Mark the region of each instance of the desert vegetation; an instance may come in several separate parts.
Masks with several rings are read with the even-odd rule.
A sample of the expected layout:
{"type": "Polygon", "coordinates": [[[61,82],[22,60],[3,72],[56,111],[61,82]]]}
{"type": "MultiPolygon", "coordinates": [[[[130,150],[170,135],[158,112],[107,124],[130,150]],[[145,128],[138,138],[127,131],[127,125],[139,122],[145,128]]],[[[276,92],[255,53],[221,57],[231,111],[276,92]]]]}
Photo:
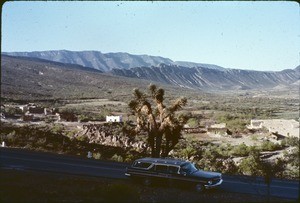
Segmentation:
{"type": "MultiPolygon", "coordinates": [[[[1,95],[1,128],[0,139],[9,147],[18,147],[36,150],[87,156],[88,152],[92,152],[92,158],[97,159],[130,162],[137,158],[147,156],[166,156],[187,159],[195,163],[199,168],[231,174],[239,174],[265,176],[268,171],[273,177],[299,179],[299,138],[284,135],[274,139],[267,128],[253,129],[248,128],[251,119],[293,119],[299,122],[298,111],[299,103],[297,99],[290,98],[258,96],[256,92],[239,92],[223,94],[219,93],[207,93],[162,85],[158,88],[151,84],[147,93],[147,85],[136,85],[140,90],[134,90],[134,96],[132,93],[133,85],[128,85],[119,81],[116,85],[126,85],[120,89],[110,85],[97,89],[98,93],[93,95],[93,91],[89,92],[92,96],[73,97],[74,92],[69,95],[69,91],[65,91],[63,99],[52,96],[46,99],[40,95],[31,95],[32,99],[11,96],[5,93],[1,95]],[[54,110],[46,116],[33,114],[34,120],[23,121],[25,113],[19,108],[29,103],[34,103],[39,106],[54,110]],[[106,115],[122,115],[123,123],[113,124],[106,123],[105,119],[106,115]],[[55,113],[75,115],[72,121],[58,120],[55,113]],[[216,124],[222,124],[224,129],[209,129],[216,124]],[[153,150],[154,142],[158,150],[153,150]],[[154,120],[158,121],[155,128],[154,120]],[[270,166],[274,171],[267,170],[270,166]],[[161,134],[157,134],[160,129],[161,134]]],[[[78,89],[77,91],[81,92],[86,90],[78,89]]]]}
{"type": "MultiPolygon", "coordinates": [[[[244,144],[235,145],[227,144],[215,144],[187,138],[181,140],[171,152],[169,157],[187,159],[193,162],[201,169],[213,171],[219,171],[228,174],[241,174],[255,176],[264,176],[266,167],[270,164],[272,165],[272,177],[296,179],[299,178],[299,139],[294,137],[282,139],[280,145],[269,141],[263,141],[261,145],[253,146],[248,146],[244,144]],[[277,158],[273,160],[268,160],[263,157],[263,152],[269,152],[283,150],[283,156],[277,158]],[[239,159],[238,164],[233,160],[239,159]]],[[[121,162],[132,162],[134,159],[146,156],[150,156],[152,150],[139,152],[131,148],[127,148],[101,145],[89,142],[88,138],[83,136],[74,137],[63,125],[57,125],[50,126],[46,125],[38,126],[29,125],[19,126],[3,123],[1,127],[1,140],[4,140],[8,146],[15,147],[19,147],[41,151],[49,151],[83,156],[87,156],[88,151],[92,152],[92,157],[95,159],[109,160],[121,162]]],[[[124,131],[124,126],[115,126],[115,133],[124,131]]],[[[72,132],[75,134],[78,132],[72,132]]]]}
{"type": "Polygon", "coordinates": [[[151,149],[151,157],[167,157],[169,153],[176,145],[178,143],[181,136],[181,131],[185,122],[186,124],[187,117],[183,115],[175,116],[176,111],[181,110],[185,106],[187,102],[187,98],[180,98],[175,101],[170,107],[166,107],[164,103],[164,89],[158,88],[157,89],[156,85],[150,84],[149,87],[149,96],[137,89],[134,89],[134,99],[130,101],[129,106],[133,113],[136,117],[136,126],[135,130],[138,132],[142,130],[147,132],[148,139],[148,143],[151,149]],[[148,96],[152,99],[155,106],[156,107],[152,107],[151,103],[152,102],[148,101],[148,96]]]}

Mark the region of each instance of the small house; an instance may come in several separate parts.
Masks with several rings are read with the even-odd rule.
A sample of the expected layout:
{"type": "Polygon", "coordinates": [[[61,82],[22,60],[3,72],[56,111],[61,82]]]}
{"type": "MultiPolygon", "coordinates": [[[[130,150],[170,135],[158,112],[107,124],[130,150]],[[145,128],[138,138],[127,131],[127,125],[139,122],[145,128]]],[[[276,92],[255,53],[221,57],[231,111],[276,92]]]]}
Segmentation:
{"type": "Polygon", "coordinates": [[[106,122],[122,122],[122,116],[106,116],[106,122]]]}
{"type": "Polygon", "coordinates": [[[74,113],[68,112],[63,112],[59,113],[56,113],[56,115],[58,119],[58,121],[63,121],[72,122],[76,122],[78,121],[77,117],[74,113]]]}
{"type": "Polygon", "coordinates": [[[207,131],[215,134],[221,134],[230,135],[231,133],[226,126],[226,123],[221,123],[219,124],[214,124],[209,127],[207,127],[207,131]]]}
{"type": "Polygon", "coordinates": [[[26,105],[21,106],[19,107],[23,113],[27,112],[28,110],[28,106],[26,105]]]}
{"type": "Polygon", "coordinates": [[[28,109],[29,113],[36,114],[44,114],[44,108],[40,107],[34,106],[33,107],[29,107],[28,109]]]}
{"type": "Polygon", "coordinates": [[[250,123],[250,125],[246,127],[249,129],[262,129],[263,127],[263,123],[265,123],[261,120],[251,120],[250,123]]]}

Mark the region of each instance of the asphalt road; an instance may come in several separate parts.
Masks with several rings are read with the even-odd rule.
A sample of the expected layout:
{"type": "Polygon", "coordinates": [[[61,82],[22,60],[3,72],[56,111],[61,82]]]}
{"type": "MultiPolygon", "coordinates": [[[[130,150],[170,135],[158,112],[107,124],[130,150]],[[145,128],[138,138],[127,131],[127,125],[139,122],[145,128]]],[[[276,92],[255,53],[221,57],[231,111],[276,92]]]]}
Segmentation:
{"type": "MultiPolygon", "coordinates": [[[[52,172],[64,173],[80,175],[122,179],[128,178],[124,174],[126,168],[129,164],[106,161],[102,161],[73,156],[55,154],[51,153],[29,151],[22,149],[0,148],[0,168],[4,169],[27,170],[47,171],[52,172]]],[[[267,186],[261,177],[233,176],[223,175],[223,183],[220,187],[220,189],[228,192],[245,193],[259,195],[267,195],[267,186]]],[[[286,180],[273,179],[271,183],[270,192],[271,196],[276,197],[292,199],[292,200],[299,199],[299,182],[286,180]]]]}

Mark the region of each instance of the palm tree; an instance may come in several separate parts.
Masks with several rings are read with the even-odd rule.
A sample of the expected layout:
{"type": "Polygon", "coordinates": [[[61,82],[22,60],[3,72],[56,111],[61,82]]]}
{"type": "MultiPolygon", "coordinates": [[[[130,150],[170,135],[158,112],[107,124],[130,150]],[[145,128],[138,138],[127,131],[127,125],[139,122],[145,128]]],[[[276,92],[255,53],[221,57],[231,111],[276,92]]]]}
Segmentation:
{"type": "Polygon", "coordinates": [[[187,122],[187,118],[183,115],[175,116],[176,111],[180,110],[187,103],[187,99],[183,97],[176,100],[170,107],[166,107],[163,102],[164,102],[164,90],[161,88],[157,88],[156,85],[150,84],[148,88],[149,90],[149,94],[145,94],[138,89],[133,89],[133,99],[129,103],[129,107],[132,111],[132,112],[136,117],[137,125],[135,130],[138,132],[141,131],[146,131],[148,135],[148,143],[151,149],[151,157],[166,157],[179,141],[181,136],[181,132],[183,125],[187,122]],[[152,103],[148,100],[151,99],[152,103]]]}

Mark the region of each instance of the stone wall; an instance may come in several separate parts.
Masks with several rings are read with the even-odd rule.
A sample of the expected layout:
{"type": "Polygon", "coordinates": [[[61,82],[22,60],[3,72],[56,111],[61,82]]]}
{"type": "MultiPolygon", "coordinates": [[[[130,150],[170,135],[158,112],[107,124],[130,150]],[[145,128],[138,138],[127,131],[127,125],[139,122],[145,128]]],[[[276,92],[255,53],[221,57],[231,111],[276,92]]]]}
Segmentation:
{"type": "Polygon", "coordinates": [[[79,132],[79,133],[75,135],[75,138],[78,137],[82,136],[86,138],[87,138],[89,143],[93,143],[110,146],[115,146],[124,148],[129,149],[127,148],[132,148],[138,151],[142,151],[147,150],[148,147],[146,142],[141,141],[137,141],[134,136],[127,135],[122,129],[122,124],[118,123],[108,123],[104,124],[89,124],[83,125],[83,130],[79,132]]]}

